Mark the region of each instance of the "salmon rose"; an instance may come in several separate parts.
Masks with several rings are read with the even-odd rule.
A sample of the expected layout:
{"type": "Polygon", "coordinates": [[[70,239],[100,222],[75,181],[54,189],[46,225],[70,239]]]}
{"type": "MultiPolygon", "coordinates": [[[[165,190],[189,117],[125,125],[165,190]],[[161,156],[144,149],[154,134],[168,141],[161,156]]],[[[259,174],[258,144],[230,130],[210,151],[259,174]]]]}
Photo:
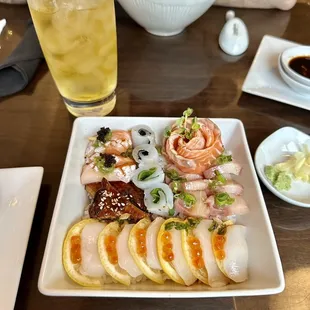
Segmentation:
{"type": "Polygon", "coordinates": [[[176,167],[185,173],[197,174],[201,174],[206,170],[213,166],[216,162],[217,157],[223,153],[224,149],[221,139],[221,132],[217,125],[208,119],[199,119],[194,118],[185,120],[187,121],[181,126],[176,122],[172,127],[168,137],[164,139],[164,152],[169,161],[173,162],[176,167]]]}

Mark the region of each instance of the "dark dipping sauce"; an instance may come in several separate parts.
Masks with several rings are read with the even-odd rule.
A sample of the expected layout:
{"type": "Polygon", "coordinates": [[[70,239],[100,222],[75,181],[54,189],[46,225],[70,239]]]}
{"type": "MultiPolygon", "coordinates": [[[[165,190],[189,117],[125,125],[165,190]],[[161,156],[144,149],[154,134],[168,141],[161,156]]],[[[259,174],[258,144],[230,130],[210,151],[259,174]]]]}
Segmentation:
{"type": "Polygon", "coordinates": [[[293,58],[289,63],[289,67],[297,73],[309,79],[310,79],[310,55],[308,56],[302,56],[293,58]]]}

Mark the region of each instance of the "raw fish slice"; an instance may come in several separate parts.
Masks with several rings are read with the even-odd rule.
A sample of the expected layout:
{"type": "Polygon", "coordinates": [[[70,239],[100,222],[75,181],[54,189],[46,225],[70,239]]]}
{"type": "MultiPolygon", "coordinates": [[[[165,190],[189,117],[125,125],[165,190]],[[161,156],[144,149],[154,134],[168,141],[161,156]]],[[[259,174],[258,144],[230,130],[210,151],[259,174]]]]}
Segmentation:
{"type": "Polygon", "coordinates": [[[224,185],[217,186],[213,189],[207,189],[207,194],[210,195],[216,193],[226,193],[230,195],[238,195],[238,196],[242,195],[243,191],[243,186],[240,184],[234,181],[230,180],[231,181],[227,181],[224,185]]]}
{"type": "Polygon", "coordinates": [[[71,256],[72,242],[72,238],[80,238],[83,230],[86,225],[90,223],[96,223],[97,221],[92,219],[88,219],[79,222],[70,228],[67,234],[63,244],[62,255],[62,260],[63,266],[67,274],[72,280],[80,285],[88,287],[101,287],[104,283],[103,278],[92,278],[82,274],[80,271],[81,267],[81,263],[72,262],[71,256]]]}
{"type": "Polygon", "coordinates": [[[162,223],[165,220],[158,218],[160,220],[156,222],[158,229],[156,232],[152,227],[151,230],[153,231],[152,240],[153,242],[150,244],[147,239],[148,237],[147,232],[151,224],[150,219],[144,218],[137,223],[132,229],[130,233],[128,243],[130,252],[137,265],[144,274],[146,276],[151,280],[159,284],[164,284],[164,274],[160,265],[159,264],[159,268],[154,268],[148,264],[147,257],[149,252],[153,253],[155,250],[157,261],[158,259],[157,254],[156,239],[158,231],[160,227],[158,224],[162,223]],[[143,241],[143,235],[140,234],[146,231],[145,238],[145,243],[146,255],[141,254],[141,245],[143,241]]]}
{"type": "MultiPolygon", "coordinates": [[[[176,166],[172,164],[167,164],[169,165],[166,165],[165,171],[170,170],[175,170],[181,178],[186,179],[188,181],[200,180],[203,179],[202,175],[198,174],[193,174],[185,173],[177,168],[176,166]]],[[[171,181],[170,179],[166,177],[166,183],[170,183],[171,181]]]]}
{"type": "Polygon", "coordinates": [[[133,143],[134,148],[135,147],[142,144],[150,144],[155,145],[156,143],[155,139],[155,135],[153,131],[149,126],[145,125],[138,125],[134,127],[133,127],[131,131],[131,135],[133,143]]]}
{"type": "Polygon", "coordinates": [[[241,165],[237,163],[234,161],[221,165],[217,165],[212,167],[204,172],[204,177],[207,179],[211,179],[215,177],[216,176],[215,171],[217,171],[221,173],[222,174],[230,174],[239,175],[242,169],[241,165]]]}
{"type": "MultiPolygon", "coordinates": [[[[165,226],[171,222],[176,222],[183,223],[183,221],[178,218],[171,218],[167,220],[162,224],[158,233],[157,240],[157,247],[159,260],[163,270],[171,280],[182,285],[186,285],[183,279],[178,273],[175,266],[174,262],[175,254],[178,254],[183,257],[184,261],[183,253],[180,253],[180,249],[182,252],[182,248],[181,250],[178,243],[177,242],[178,250],[176,251],[173,249],[174,245],[172,242],[172,237],[171,230],[167,231],[165,226]],[[172,249],[171,249],[173,257],[171,261],[167,261],[166,258],[166,246],[164,242],[165,239],[166,241],[166,237],[164,237],[167,232],[169,233],[172,249]]],[[[177,268],[180,268],[179,264],[177,268]]]]}
{"type": "Polygon", "coordinates": [[[112,237],[116,240],[116,244],[119,235],[121,231],[121,227],[118,222],[112,222],[105,227],[99,235],[98,240],[98,251],[101,262],[105,269],[110,275],[113,278],[118,282],[125,285],[129,286],[131,283],[131,278],[127,271],[121,268],[118,263],[118,255],[116,250],[116,261],[111,261],[109,257],[109,253],[107,249],[106,243],[106,239],[112,237]]]}
{"type": "Polygon", "coordinates": [[[176,211],[176,212],[181,213],[181,214],[186,216],[193,217],[209,218],[210,214],[210,210],[206,204],[207,196],[205,191],[194,191],[190,192],[187,192],[195,196],[196,200],[196,203],[192,206],[190,208],[186,206],[186,205],[183,200],[179,199],[179,198],[175,200],[174,204],[176,211]]]}
{"type": "Polygon", "coordinates": [[[224,276],[224,275],[218,266],[212,249],[212,234],[209,229],[213,222],[212,220],[202,220],[198,225],[193,231],[193,233],[200,241],[201,246],[202,250],[202,254],[206,269],[207,269],[208,279],[208,283],[212,287],[222,287],[228,284],[228,278],[224,276]]]}
{"type": "Polygon", "coordinates": [[[212,195],[207,198],[206,202],[208,206],[210,209],[210,216],[219,216],[225,217],[233,215],[243,215],[249,212],[249,209],[245,201],[242,197],[234,195],[230,195],[231,199],[232,198],[236,200],[230,205],[224,206],[218,208],[215,204],[215,197],[212,195]]]}
{"type": "Polygon", "coordinates": [[[173,228],[171,231],[173,248],[174,259],[172,263],[176,271],[182,279],[184,281],[185,285],[189,286],[196,282],[197,279],[193,274],[187,263],[183,253],[182,244],[182,240],[181,231],[177,230],[173,228]]]}
{"type": "Polygon", "coordinates": [[[218,235],[216,230],[212,236],[212,241],[213,249],[217,262],[218,266],[226,276],[235,282],[238,283],[246,281],[248,277],[248,249],[246,241],[246,227],[241,225],[232,225],[225,228],[227,229],[225,234],[219,237],[224,240],[223,250],[219,250],[217,244],[218,244],[216,239],[218,235]]]}
{"type": "Polygon", "coordinates": [[[243,192],[243,186],[236,182],[232,180],[228,180],[225,184],[210,188],[211,183],[212,185],[212,180],[194,180],[196,181],[191,181],[182,183],[182,186],[185,191],[198,191],[205,190],[207,193],[207,195],[211,195],[215,193],[225,193],[236,195],[241,195],[243,192]]]}
{"type": "MultiPolygon", "coordinates": [[[[181,171],[188,173],[201,174],[215,163],[216,159],[224,150],[221,138],[221,133],[218,127],[209,119],[198,119],[198,123],[200,124],[200,129],[194,133],[193,138],[189,141],[179,134],[176,126],[173,126],[171,136],[164,141],[165,152],[169,160],[173,162],[181,171]]],[[[186,125],[189,126],[190,122],[186,125]]]]}
{"type": "Polygon", "coordinates": [[[129,250],[128,244],[129,236],[130,232],[134,225],[132,224],[126,224],[123,228],[117,239],[116,247],[117,249],[118,259],[118,263],[121,268],[127,271],[130,276],[134,278],[138,277],[139,276],[143,274],[136,264],[129,250]]]}
{"type": "Polygon", "coordinates": [[[116,168],[110,173],[103,173],[97,170],[90,164],[85,164],[82,169],[81,178],[81,184],[85,185],[88,184],[99,182],[104,178],[109,181],[111,182],[116,181],[121,181],[126,183],[130,182],[136,170],[136,166],[135,164],[131,165],[119,166],[121,167],[116,168]]]}
{"type": "Polygon", "coordinates": [[[105,144],[105,151],[104,151],[106,154],[119,155],[126,152],[128,149],[132,147],[132,142],[130,133],[128,131],[120,130],[113,130],[112,133],[111,139],[107,142],[105,144]]]}
{"type": "Polygon", "coordinates": [[[114,158],[116,161],[115,167],[118,168],[118,167],[131,166],[136,164],[134,160],[128,157],[121,156],[115,155],[114,154],[114,158]]]}
{"type": "Polygon", "coordinates": [[[206,190],[208,189],[210,184],[213,181],[209,180],[193,180],[195,181],[190,181],[182,183],[182,186],[185,191],[201,191],[206,190]]]}
{"type": "Polygon", "coordinates": [[[96,222],[94,223],[90,223],[86,225],[83,229],[81,233],[81,264],[80,271],[82,275],[93,277],[101,277],[106,274],[106,272],[103,267],[100,261],[97,244],[99,234],[103,230],[106,225],[105,223],[96,222]]]}
{"type": "Polygon", "coordinates": [[[160,228],[164,221],[164,219],[160,217],[157,217],[150,225],[147,230],[146,237],[147,258],[147,263],[151,268],[159,270],[162,270],[162,268],[159,261],[157,249],[157,236],[160,228]]]}

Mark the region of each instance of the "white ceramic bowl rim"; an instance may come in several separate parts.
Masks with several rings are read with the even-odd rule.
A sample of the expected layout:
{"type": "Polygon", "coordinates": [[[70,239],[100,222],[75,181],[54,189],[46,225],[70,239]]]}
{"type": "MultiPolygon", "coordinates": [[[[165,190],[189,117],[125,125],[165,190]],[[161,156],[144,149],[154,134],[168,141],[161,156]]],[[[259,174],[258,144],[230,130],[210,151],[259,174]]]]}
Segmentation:
{"type": "MultiPolygon", "coordinates": [[[[181,6],[190,6],[198,4],[205,3],[215,2],[215,0],[178,0],[144,0],[145,2],[149,2],[151,3],[168,5],[181,6]]],[[[130,0],[126,0],[128,1],[130,0]]]]}
{"type": "Polygon", "coordinates": [[[301,92],[304,92],[309,94],[310,96],[310,86],[308,86],[299,82],[295,80],[290,76],[286,73],[283,67],[281,60],[281,56],[280,54],[278,61],[278,67],[281,75],[283,79],[286,79],[288,84],[289,83],[293,85],[291,86],[295,88],[293,89],[300,89],[301,92]],[[285,78],[283,77],[284,75],[285,77],[285,78]]]}
{"type": "Polygon", "coordinates": [[[284,69],[294,80],[307,85],[310,86],[310,79],[305,77],[291,69],[289,65],[289,63],[293,58],[306,56],[310,57],[310,46],[296,46],[298,47],[294,47],[286,49],[281,55],[281,62],[284,69]]]}

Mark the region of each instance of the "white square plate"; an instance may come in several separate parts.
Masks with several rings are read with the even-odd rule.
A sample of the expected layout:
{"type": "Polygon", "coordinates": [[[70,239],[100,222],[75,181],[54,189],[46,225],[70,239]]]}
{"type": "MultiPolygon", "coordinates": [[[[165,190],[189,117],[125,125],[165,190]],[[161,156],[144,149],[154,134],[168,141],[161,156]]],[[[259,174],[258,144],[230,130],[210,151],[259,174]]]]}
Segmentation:
{"type": "Polygon", "coordinates": [[[308,145],[309,150],[310,148],[310,136],[292,127],[283,127],[266,138],[257,149],[255,156],[255,163],[258,175],[267,188],[274,194],[283,200],[297,206],[310,208],[310,184],[299,181],[293,181],[291,189],[288,191],[279,191],[275,189],[264,173],[265,166],[275,164],[287,160],[287,156],[295,153],[301,150],[301,146],[304,144],[308,145]]]}
{"type": "Polygon", "coordinates": [[[18,288],[29,236],[31,228],[37,200],[43,174],[43,167],[28,167],[24,168],[0,169],[0,247],[1,251],[0,260],[0,308],[4,310],[9,310],[14,308],[15,300],[18,288]]]}
{"type": "Polygon", "coordinates": [[[243,85],[242,89],[244,92],[274,100],[281,102],[304,109],[310,110],[310,105],[309,98],[298,94],[291,89],[284,81],[281,77],[278,68],[278,58],[281,53],[288,48],[300,45],[299,44],[292,42],[267,35],[266,34],[263,38],[253,62],[243,85]]]}
{"type": "Polygon", "coordinates": [[[80,174],[84,159],[84,153],[88,141],[88,137],[95,134],[99,128],[104,126],[113,129],[129,129],[136,125],[146,124],[153,129],[157,137],[157,141],[161,141],[164,128],[175,121],[175,118],[104,117],[106,118],[80,118],[75,121],[63,174],[49,233],[39,279],[38,285],[40,292],[46,295],[67,296],[136,297],[144,297],[161,298],[165,297],[182,298],[216,297],[273,294],[281,292],[284,288],[284,278],[281,263],[269,218],[249,150],[243,125],[238,119],[216,119],[212,120],[220,127],[226,149],[232,151],[236,160],[242,164],[243,170],[239,180],[245,187],[245,199],[249,202],[250,213],[239,218],[238,222],[248,227],[247,239],[249,248],[249,279],[246,283],[230,285],[224,288],[212,289],[206,285],[198,284],[188,287],[175,284],[171,281],[167,281],[165,285],[157,285],[149,281],[127,287],[119,284],[105,285],[103,289],[94,289],[84,288],[72,282],[65,273],[62,264],[62,244],[67,231],[72,225],[81,218],[88,200],[84,188],[80,183],[80,174]]]}

